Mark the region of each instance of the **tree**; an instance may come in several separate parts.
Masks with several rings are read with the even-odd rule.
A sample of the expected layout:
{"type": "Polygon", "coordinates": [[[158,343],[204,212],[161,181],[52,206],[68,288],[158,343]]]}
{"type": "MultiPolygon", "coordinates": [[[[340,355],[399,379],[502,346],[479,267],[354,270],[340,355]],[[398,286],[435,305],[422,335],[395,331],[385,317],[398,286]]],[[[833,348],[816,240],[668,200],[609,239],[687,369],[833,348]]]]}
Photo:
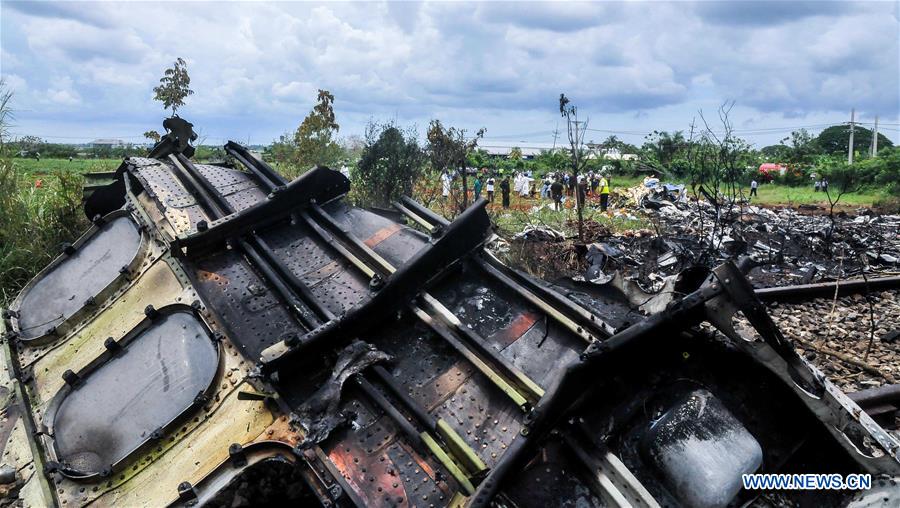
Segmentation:
{"type": "MultiPolygon", "coordinates": [[[[577,180],[578,176],[582,171],[586,162],[586,151],[584,147],[584,136],[587,129],[588,120],[579,121],[577,109],[562,92],[559,98],[559,108],[561,116],[565,118],[567,123],[567,134],[570,146],[570,165],[572,172],[572,177],[577,180]]],[[[580,240],[584,240],[583,229],[583,210],[584,204],[581,198],[581,192],[580,188],[576,188],[576,205],[578,224],[578,236],[580,240]]]]}
{"type": "Polygon", "coordinates": [[[805,165],[811,164],[823,152],[817,141],[805,128],[792,132],[790,136],[781,140],[781,144],[788,149],[784,152],[785,158],[784,162],[805,165]],[[786,140],[789,144],[785,144],[786,140]]]}
{"type": "Polygon", "coordinates": [[[403,195],[409,195],[412,191],[414,183],[421,177],[426,158],[417,141],[417,134],[413,128],[404,132],[393,123],[382,124],[371,122],[367,125],[364,143],[359,161],[353,174],[354,190],[360,205],[374,205],[386,207],[403,195]]]}
{"type": "Polygon", "coordinates": [[[337,164],[343,155],[341,147],[335,140],[335,136],[339,129],[333,109],[334,97],[329,91],[320,89],[318,92],[317,103],[300,125],[294,134],[295,156],[294,161],[302,172],[315,166],[333,166],[337,164]]]}
{"type": "MultiPolygon", "coordinates": [[[[820,147],[825,154],[843,154],[846,156],[848,150],[850,125],[837,125],[824,129],[815,140],[820,147]]],[[[862,155],[867,154],[871,145],[873,131],[857,125],[854,129],[854,151],[862,155]]],[[[880,133],[878,135],[878,147],[892,147],[893,143],[886,137],[880,133]]]]}
{"type": "Polygon", "coordinates": [[[462,179],[462,192],[457,197],[457,204],[460,212],[468,207],[466,162],[468,154],[477,147],[478,140],[482,138],[485,132],[484,128],[479,129],[474,137],[467,141],[466,136],[467,130],[453,127],[445,128],[439,120],[435,119],[429,123],[427,135],[428,143],[428,154],[432,167],[436,170],[444,172],[451,172],[458,171],[462,179]]]}
{"type": "Polygon", "coordinates": [[[172,108],[172,116],[176,115],[178,109],[184,105],[184,99],[195,93],[189,88],[190,82],[190,78],[187,70],[185,61],[179,57],[174,63],[173,67],[169,68],[164,71],[164,76],[159,80],[160,84],[152,89],[155,93],[154,99],[163,103],[164,109],[172,108]]]}
{"type": "Polygon", "coordinates": [[[153,141],[154,143],[158,143],[161,139],[161,135],[155,130],[150,130],[143,133],[143,137],[153,141]]]}
{"type": "Polygon", "coordinates": [[[600,149],[609,150],[613,149],[618,151],[623,154],[630,153],[638,153],[639,149],[635,146],[621,140],[616,135],[611,135],[599,145],[600,149]]]}
{"type": "Polygon", "coordinates": [[[37,136],[31,135],[26,135],[19,139],[18,143],[21,149],[28,151],[32,151],[40,149],[45,143],[43,139],[37,136]]]}
{"type": "Polygon", "coordinates": [[[671,134],[665,131],[657,131],[655,130],[645,137],[646,140],[642,148],[649,163],[660,166],[660,169],[669,169],[679,153],[687,148],[687,144],[682,131],[677,131],[671,134]]]}
{"type": "Polygon", "coordinates": [[[760,149],[760,153],[766,162],[781,162],[787,160],[791,149],[783,144],[778,144],[776,145],[770,145],[760,149]]]}
{"type": "Polygon", "coordinates": [[[296,157],[296,146],[293,137],[289,132],[284,134],[280,135],[279,139],[274,141],[268,150],[271,158],[279,164],[286,164],[292,162],[296,157]]]}
{"type": "Polygon", "coordinates": [[[523,159],[523,156],[521,148],[517,147],[513,147],[508,155],[508,159],[514,161],[519,161],[523,159]]]}

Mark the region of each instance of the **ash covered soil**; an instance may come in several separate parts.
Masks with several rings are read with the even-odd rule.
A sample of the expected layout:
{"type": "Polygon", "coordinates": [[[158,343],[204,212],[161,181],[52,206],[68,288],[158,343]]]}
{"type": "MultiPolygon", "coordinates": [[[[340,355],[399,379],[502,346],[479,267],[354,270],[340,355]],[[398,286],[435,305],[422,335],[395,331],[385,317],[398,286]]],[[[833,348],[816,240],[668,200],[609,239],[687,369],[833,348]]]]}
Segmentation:
{"type": "Polygon", "coordinates": [[[900,290],[873,293],[868,298],[860,294],[833,299],[821,298],[799,303],[785,303],[773,302],[767,305],[770,314],[786,337],[790,338],[799,353],[823,372],[845,392],[852,392],[883,385],[900,382],[900,337],[895,336],[900,324],[900,290]]]}

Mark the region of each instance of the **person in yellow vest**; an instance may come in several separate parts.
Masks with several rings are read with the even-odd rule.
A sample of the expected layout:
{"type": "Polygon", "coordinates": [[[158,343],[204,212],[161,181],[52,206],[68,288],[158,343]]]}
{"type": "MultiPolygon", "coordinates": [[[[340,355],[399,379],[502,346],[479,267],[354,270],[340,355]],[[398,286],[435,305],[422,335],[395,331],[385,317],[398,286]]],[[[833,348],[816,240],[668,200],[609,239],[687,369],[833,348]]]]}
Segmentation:
{"type": "Polygon", "coordinates": [[[606,211],[608,206],[609,192],[609,180],[605,174],[601,176],[599,183],[600,207],[601,211],[606,211]]]}

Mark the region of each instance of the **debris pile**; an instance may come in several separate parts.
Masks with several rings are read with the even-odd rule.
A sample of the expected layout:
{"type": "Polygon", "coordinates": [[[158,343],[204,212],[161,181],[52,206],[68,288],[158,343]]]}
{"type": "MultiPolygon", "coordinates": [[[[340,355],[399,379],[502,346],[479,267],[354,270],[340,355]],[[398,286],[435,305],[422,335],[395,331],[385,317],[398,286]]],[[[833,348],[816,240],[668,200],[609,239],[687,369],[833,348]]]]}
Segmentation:
{"type": "MultiPolygon", "coordinates": [[[[663,279],[697,265],[712,266],[730,258],[747,254],[757,265],[749,277],[757,287],[803,284],[858,276],[862,274],[897,274],[900,267],[900,215],[881,215],[835,216],[833,224],[829,215],[800,213],[790,208],[772,209],[749,205],[717,208],[706,201],[693,202],[644,199],[645,212],[654,225],[655,231],[640,231],[624,235],[612,235],[602,229],[597,236],[585,236],[589,239],[586,280],[607,281],[617,270],[649,291],[658,290],[663,279]],[[590,256],[599,251],[603,256],[590,256]]],[[[586,230],[593,233],[596,228],[586,223],[586,230]]]]}

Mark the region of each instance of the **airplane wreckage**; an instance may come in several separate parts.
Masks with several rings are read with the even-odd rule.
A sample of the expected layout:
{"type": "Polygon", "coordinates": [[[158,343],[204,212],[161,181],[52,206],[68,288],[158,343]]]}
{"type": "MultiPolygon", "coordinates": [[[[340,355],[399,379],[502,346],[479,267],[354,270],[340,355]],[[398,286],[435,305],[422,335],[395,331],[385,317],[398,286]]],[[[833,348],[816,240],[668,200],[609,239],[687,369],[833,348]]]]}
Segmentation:
{"type": "MultiPolygon", "coordinates": [[[[649,317],[636,314],[616,295],[576,293],[553,287],[502,264],[484,247],[492,232],[482,200],[450,222],[407,197],[391,212],[360,209],[342,200],[350,185],[342,174],[320,166],[289,182],[239,144],[226,144],[234,166],[192,163],[189,125],[173,127],[148,156],[124,159],[110,184],[95,190],[84,206],[94,225],[26,286],[3,316],[2,432],[4,503],[31,506],[231,506],[226,494],[263,476],[289,478],[293,504],[308,506],[432,507],[663,506],[897,506],[900,502],[900,443],[792,349],[741,272],[747,264],[739,259],[678,282],[680,297],[649,317]],[[871,473],[870,490],[744,490],[742,473],[871,473]]],[[[270,492],[250,503],[281,499],[270,492]]]]}

